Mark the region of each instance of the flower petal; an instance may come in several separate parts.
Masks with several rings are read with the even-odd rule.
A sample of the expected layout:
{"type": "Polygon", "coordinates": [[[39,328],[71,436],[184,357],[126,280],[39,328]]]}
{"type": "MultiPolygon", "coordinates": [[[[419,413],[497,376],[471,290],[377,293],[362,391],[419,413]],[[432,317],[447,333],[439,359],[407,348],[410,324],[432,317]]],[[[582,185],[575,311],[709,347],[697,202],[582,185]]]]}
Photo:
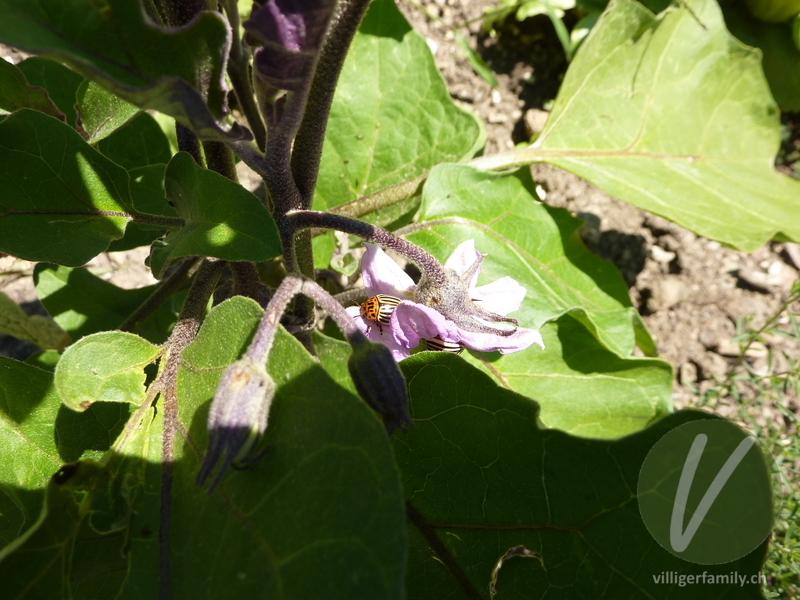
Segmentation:
{"type": "Polygon", "coordinates": [[[498,350],[503,354],[515,352],[526,349],[533,344],[537,344],[544,350],[544,344],[541,335],[538,330],[534,329],[518,328],[511,336],[504,336],[492,334],[471,332],[463,330],[459,330],[461,339],[456,341],[458,341],[467,347],[478,351],[489,352],[498,350]]]}
{"type": "Polygon", "coordinates": [[[432,338],[437,336],[446,341],[458,341],[459,333],[458,327],[436,310],[426,306],[411,302],[402,302],[395,309],[390,320],[393,335],[397,343],[411,349],[415,348],[422,338],[432,338]]]}
{"type": "Polygon", "coordinates": [[[398,362],[410,355],[410,349],[415,346],[409,347],[395,341],[391,327],[392,326],[382,325],[383,332],[374,322],[365,319],[361,314],[360,306],[352,306],[345,309],[348,314],[354,318],[357,326],[366,336],[369,340],[382,343],[390,349],[395,360],[398,362]]]}
{"type": "Polygon", "coordinates": [[[410,276],[401,269],[399,265],[377,246],[365,243],[366,252],[361,261],[362,277],[364,286],[371,295],[380,294],[385,294],[402,297],[413,297],[416,286],[410,276]]]}
{"type": "MultiPolygon", "coordinates": [[[[474,239],[470,239],[459,244],[447,260],[444,266],[453,269],[460,275],[466,273],[473,264],[484,256],[474,248],[474,239]]],[[[474,287],[481,267],[478,267],[471,282],[469,284],[470,288],[474,287]]]]}
{"type": "Polygon", "coordinates": [[[519,309],[520,305],[526,294],[526,289],[511,277],[506,276],[489,284],[475,288],[471,292],[471,298],[482,308],[488,311],[504,316],[519,309]]]}

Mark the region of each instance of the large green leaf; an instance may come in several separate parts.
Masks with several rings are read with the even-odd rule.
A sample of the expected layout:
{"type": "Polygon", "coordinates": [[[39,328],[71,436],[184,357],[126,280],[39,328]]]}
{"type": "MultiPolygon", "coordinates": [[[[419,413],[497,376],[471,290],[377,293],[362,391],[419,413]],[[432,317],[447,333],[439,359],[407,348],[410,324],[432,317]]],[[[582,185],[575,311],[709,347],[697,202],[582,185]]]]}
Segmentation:
{"type": "Polygon", "coordinates": [[[406,434],[394,436],[394,449],[401,472],[409,516],[409,564],[407,582],[408,600],[436,598],[471,599],[495,597],[489,590],[494,587],[499,598],[585,598],[617,600],[621,598],[741,599],[762,597],[758,583],[679,586],[659,584],[656,578],[666,571],[682,575],[759,573],[766,543],[738,561],[717,565],[702,565],[685,561],[664,550],[649,533],[638,511],[637,485],[640,469],[650,449],[664,434],[687,421],[711,417],[695,411],[671,415],[645,431],[618,441],[588,440],[537,427],[538,407],[527,399],[499,387],[486,376],[452,355],[417,355],[401,363],[409,385],[412,416],[417,426],[406,434]]]}
{"type": "Polygon", "coordinates": [[[671,370],[668,364],[659,360],[629,358],[635,340],[649,340],[630,301],[624,281],[614,266],[588,251],[577,233],[581,222],[562,209],[548,207],[537,200],[527,170],[514,175],[486,173],[462,165],[441,165],[433,169],[423,190],[423,201],[410,239],[431,252],[443,262],[460,242],[474,238],[476,250],[487,255],[482,264],[479,286],[509,275],[528,291],[519,310],[511,315],[524,327],[543,328],[545,351],[535,347],[509,355],[475,353],[470,360],[484,368],[501,384],[537,400],[541,398],[545,424],[581,435],[608,438],[635,432],[671,410],[671,370]],[[558,324],[545,325],[559,318],[558,324]]]}
{"type": "Polygon", "coordinates": [[[330,115],[314,202],[317,209],[330,208],[424,173],[437,163],[444,161],[456,162],[470,157],[482,147],[485,137],[481,124],[475,116],[454,105],[424,39],[412,30],[391,0],[376,0],[371,6],[355,38],[342,71],[330,115]]]}
{"type": "Polygon", "coordinates": [[[225,100],[224,69],[231,38],[226,20],[218,12],[204,11],[186,27],[166,29],[157,26],[146,16],[139,1],[123,0],[108,0],[104,2],[81,0],[66,3],[60,0],[43,0],[33,3],[26,0],[1,0],[0,9],[4,17],[0,23],[0,41],[32,52],[57,58],[123,99],[144,109],[154,109],[173,116],[202,137],[212,139],[240,139],[243,133],[237,126],[228,131],[217,122],[226,113],[225,100]]]}
{"type": "Polygon", "coordinates": [[[267,367],[277,386],[265,439],[266,455],[246,472],[231,472],[214,495],[208,496],[194,483],[206,438],[207,408],[223,368],[240,356],[263,313],[256,303],[237,296],[213,309],[195,340],[183,354],[179,382],[179,419],[189,433],[189,439],[177,438],[172,525],[172,573],[183,594],[196,598],[240,597],[245,598],[368,598],[403,598],[405,539],[401,489],[382,422],[362,401],[333,382],[296,340],[280,329],[267,367]]]}
{"type": "MultiPolygon", "coordinates": [[[[76,340],[93,333],[116,329],[157,289],[157,285],[128,290],[118,287],[98,277],[84,268],[72,268],[41,263],[34,269],[34,281],[39,299],[56,322],[76,340]]],[[[176,319],[176,315],[167,302],[136,329],[136,333],[154,343],[162,343],[166,340],[169,330],[176,319]]]]}
{"type": "Polygon", "coordinates": [[[180,230],[153,244],[150,265],[156,277],[161,277],[168,265],[178,257],[195,255],[215,257],[226,260],[260,262],[274,257],[282,253],[277,227],[270,213],[254,195],[236,183],[214,172],[199,167],[188,153],[180,152],[173,157],[168,166],[165,176],[166,194],[186,224],[180,230]]]}
{"type": "Polygon", "coordinates": [[[604,347],[572,316],[566,315],[546,325],[541,330],[545,345],[545,351],[533,349],[504,356],[475,353],[463,355],[468,361],[482,368],[502,385],[536,400],[541,406],[541,420],[545,425],[577,435],[598,438],[617,438],[640,430],[672,411],[672,370],[670,364],[662,360],[618,356],[604,347]]]}
{"type": "Polygon", "coordinates": [[[0,125],[0,187],[4,191],[0,200],[0,250],[25,259],[77,266],[83,264],[107,248],[110,241],[122,236],[132,209],[127,172],[106,158],[85,142],[78,133],[62,122],[37,111],[23,109],[7,117],[0,125]]]}
{"type": "Polygon", "coordinates": [[[0,356],[0,515],[0,549],[31,527],[38,517],[42,504],[45,485],[52,474],[57,471],[62,463],[75,461],[81,458],[99,458],[120,431],[128,415],[127,405],[109,404],[93,407],[81,414],[71,411],[62,405],[53,385],[53,374],[36,367],[0,356]]]}
{"type": "Polygon", "coordinates": [[[800,240],[800,221],[797,217],[797,199],[800,195],[800,183],[775,171],[772,164],[780,142],[779,114],[761,69],[759,52],[742,46],[726,31],[718,5],[712,0],[698,0],[689,7],[682,3],[656,17],[633,0],[614,0],[583,44],[568,72],[547,124],[534,145],[514,152],[520,162],[545,161],[575,173],[614,196],[669,219],[700,234],[749,252],[777,235],[800,240]]]}
{"type": "Polygon", "coordinates": [[[423,199],[410,240],[423,246],[443,262],[461,241],[474,239],[476,249],[487,256],[482,265],[480,286],[509,275],[526,288],[527,293],[521,309],[512,315],[525,327],[537,328],[565,313],[572,313],[604,344],[621,355],[629,355],[634,345],[633,320],[639,317],[631,304],[624,281],[614,266],[588,251],[580,239],[578,230],[582,222],[563,210],[548,207],[539,202],[527,171],[512,175],[486,173],[461,165],[440,165],[433,169],[423,190],[423,199]]]}

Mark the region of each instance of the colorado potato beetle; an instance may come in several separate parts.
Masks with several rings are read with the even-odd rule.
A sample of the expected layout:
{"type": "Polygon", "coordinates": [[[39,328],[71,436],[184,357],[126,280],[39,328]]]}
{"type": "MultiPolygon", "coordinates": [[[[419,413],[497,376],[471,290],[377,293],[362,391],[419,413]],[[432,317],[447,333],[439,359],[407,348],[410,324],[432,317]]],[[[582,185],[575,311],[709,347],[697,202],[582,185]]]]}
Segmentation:
{"type": "MultiPolygon", "coordinates": [[[[401,299],[390,295],[380,294],[369,298],[360,305],[360,310],[362,317],[377,323],[379,330],[382,336],[382,325],[389,323],[392,314],[396,306],[402,301],[401,299]]],[[[367,333],[370,332],[368,327],[367,333]]]]}
{"type": "Polygon", "coordinates": [[[444,341],[438,337],[432,338],[421,338],[427,350],[432,351],[440,351],[453,353],[457,355],[462,353],[465,347],[459,343],[455,342],[444,341]]]}

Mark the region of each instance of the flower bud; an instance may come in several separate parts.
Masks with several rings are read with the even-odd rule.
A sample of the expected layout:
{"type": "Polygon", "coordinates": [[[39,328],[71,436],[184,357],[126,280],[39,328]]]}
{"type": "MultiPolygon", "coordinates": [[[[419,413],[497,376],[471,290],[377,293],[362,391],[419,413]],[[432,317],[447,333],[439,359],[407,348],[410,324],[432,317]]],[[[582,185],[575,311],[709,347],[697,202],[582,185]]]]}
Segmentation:
{"type": "Polygon", "coordinates": [[[217,464],[222,462],[208,490],[210,494],[221,480],[228,468],[247,459],[266,428],[270,405],[275,392],[275,385],[264,366],[246,356],[227,367],[223,373],[212,402],[208,418],[208,426],[209,438],[207,451],[197,477],[197,484],[202,486],[211,474],[217,464]]]}
{"type": "Polygon", "coordinates": [[[382,344],[367,341],[360,333],[357,339],[351,338],[353,352],[348,361],[348,369],[359,394],[371,408],[380,414],[388,433],[392,433],[398,428],[405,430],[405,424],[413,424],[408,412],[408,399],[406,383],[388,347],[382,344]]]}

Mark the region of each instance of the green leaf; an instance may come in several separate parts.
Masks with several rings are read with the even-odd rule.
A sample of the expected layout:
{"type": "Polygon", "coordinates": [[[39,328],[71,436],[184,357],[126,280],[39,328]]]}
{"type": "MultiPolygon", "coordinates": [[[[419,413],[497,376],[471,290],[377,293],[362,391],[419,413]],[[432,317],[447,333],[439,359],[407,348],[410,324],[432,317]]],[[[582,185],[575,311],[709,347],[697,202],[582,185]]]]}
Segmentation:
{"type": "Polygon", "coordinates": [[[544,326],[541,331],[545,345],[545,351],[529,350],[504,356],[475,353],[462,355],[471,363],[482,368],[500,384],[536,400],[541,406],[541,420],[547,426],[585,437],[610,439],[639,431],[672,411],[672,370],[670,364],[660,360],[617,356],[604,347],[572,316],[566,315],[544,326]]]}
{"type": "Polygon", "coordinates": [[[31,342],[44,349],[52,349],[63,350],[71,341],[70,336],[55,322],[51,318],[40,315],[26,315],[22,309],[8,296],[0,291],[0,332],[17,338],[31,342]]]}
{"type": "Polygon", "coordinates": [[[8,544],[33,525],[39,515],[43,499],[43,490],[49,478],[62,464],[53,434],[53,427],[61,402],[52,384],[53,374],[35,367],[4,357],[0,357],[0,508],[2,515],[0,522],[0,547],[8,544]]]}
{"type": "Polygon", "coordinates": [[[454,105],[424,39],[412,30],[393,3],[388,0],[378,0],[372,3],[351,46],[339,80],[330,115],[314,202],[317,210],[324,210],[422,174],[441,161],[458,161],[471,157],[484,145],[485,134],[479,119],[454,105]]]}
{"type": "Polygon", "coordinates": [[[53,475],[47,486],[46,503],[36,525],[0,552],[0,575],[4,583],[4,593],[10,598],[69,598],[69,580],[65,575],[69,570],[73,539],[88,508],[81,501],[85,491],[89,490],[102,468],[97,463],[85,462],[65,466],[53,475]]]}
{"type": "Polygon", "coordinates": [[[792,32],[792,23],[767,23],[752,17],[745,7],[743,3],[723,3],[721,6],[727,27],[743,43],[760,49],[763,53],[762,66],[772,93],[778,105],[785,111],[800,111],[800,51],[794,42],[792,32]]]}
{"type": "MultiPolygon", "coordinates": [[[[237,296],[212,309],[194,342],[184,351],[178,379],[179,419],[189,436],[176,435],[172,509],[170,570],[172,580],[180,583],[180,594],[195,598],[225,597],[306,599],[311,598],[402,598],[405,567],[405,523],[400,487],[389,442],[379,419],[362,401],[333,382],[297,341],[280,329],[267,367],[277,386],[263,444],[268,450],[248,471],[230,472],[214,494],[208,495],[194,483],[207,438],[206,421],[210,401],[223,368],[240,356],[263,313],[255,302],[237,296]]],[[[157,576],[151,563],[136,558],[153,546],[153,539],[135,535],[131,542],[132,564],[125,591],[151,598],[157,589],[157,576]]],[[[140,493],[135,509],[157,510],[156,498],[140,493]]]]}
{"type": "Polygon", "coordinates": [[[184,219],[186,225],[178,231],[167,236],[166,240],[154,242],[150,259],[150,265],[155,276],[160,278],[169,264],[179,257],[196,255],[217,257],[226,260],[259,262],[275,257],[282,252],[276,225],[270,213],[254,195],[236,183],[214,172],[199,167],[188,153],[180,152],[169,163],[165,176],[165,185],[167,196],[172,202],[179,216],[184,219]]]}
{"type": "Polygon", "coordinates": [[[779,114],[761,70],[759,52],[741,46],[725,29],[718,5],[712,0],[693,2],[691,11],[683,4],[656,17],[632,0],[612,1],[571,65],[543,132],[533,146],[515,152],[523,160],[546,161],[576,174],[616,197],[671,220],[698,233],[745,251],[752,251],[777,235],[800,240],[800,221],[796,217],[800,183],[776,172],[772,164],[780,142],[779,114]]]}
{"type": "Polygon", "coordinates": [[[93,82],[86,80],[79,87],[76,94],[78,122],[88,142],[94,143],[107,137],[135,116],[140,111],[137,107],[127,102],[93,82]]]}
{"type": "Polygon", "coordinates": [[[0,108],[9,112],[13,112],[21,108],[30,108],[47,114],[65,122],[66,117],[49,97],[46,90],[40,87],[29,85],[24,75],[18,67],[3,60],[0,66],[0,108]]]}
{"type": "MultiPolygon", "coordinates": [[[[131,119],[97,144],[97,149],[103,154],[119,165],[130,171],[140,167],[149,167],[160,163],[167,164],[172,156],[168,140],[154,117],[147,113],[140,113],[131,119]]],[[[142,212],[148,212],[143,208],[136,206],[142,212]]]]}
{"type": "MultiPolygon", "coordinates": [[[[158,285],[128,290],[116,286],[94,275],[85,268],[72,268],[39,263],[34,270],[34,283],[40,300],[55,321],[76,340],[93,333],[116,329],[157,289],[158,285]]],[[[164,305],[137,328],[137,333],[154,343],[163,343],[177,316],[168,305],[164,305]]]]}
{"type": "Polygon", "coordinates": [[[615,267],[587,250],[577,232],[583,221],[571,217],[566,210],[549,208],[539,202],[527,170],[513,175],[487,173],[462,165],[439,165],[432,170],[423,190],[423,199],[410,240],[422,246],[443,262],[462,241],[474,238],[476,250],[489,256],[483,262],[479,286],[507,276],[514,277],[528,292],[519,311],[512,315],[523,327],[536,328],[566,313],[571,313],[606,346],[621,355],[630,355],[634,342],[633,321],[636,317],[624,281],[615,267]]]}
{"type": "Polygon", "coordinates": [[[71,266],[81,265],[106,249],[110,241],[122,236],[132,208],[127,172],[113,163],[91,147],[69,126],[40,112],[23,109],[7,117],[0,125],[0,185],[4,191],[0,203],[0,250],[28,260],[54,262],[71,266]]]}
{"type": "MultiPolygon", "coordinates": [[[[165,197],[164,182],[164,176],[166,169],[166,164],[153,164],[153,165],[129,169],[131,195],[136,211],[141,213],[177,218],[177,214],[165,197]]],[[[129,223],[122,238],[112,241],[108,248],[108,252],[123,251],[152,244],[156,240],[164,236],[164,228],[133,221],[129,223]]]]}
{"type": "Polygon", "coordinates": [[[315,353],[321,364],[331,378],[344,388],[354,394],[358,393],[349,372],[348,365],[348,360],[352,352],[350,344],[344,341],[335,339],[316,331],[312,333],[315,353]]]}
{"type": "MultiPolygon", "coordinates": [[[[591,440],[573,437],[561,431],[538,429],[536,403],[497,386],[486,376],[454,356],[425,353],[406,359],[401,365],[409,385],[412,414],[417,427],[394,437],[394,452],[401,470],[409,517],[409,566],[407,572],[407,596],[410,600],[435,598],[490,598],[494,586],[499,598],[675,598],[677,586],[658,584],[654,578],[665,571],[693,574],[759,573],[766,543],[740,560],[720,565],[699,565],[682,560],[663,549],[649,533],[639,513],[636,491],[640,469],[649,450],[666,432],[688,421],[712,417],[698,412],[684,412],[667,417],[645,431],[617,441],[591,440]]],[[[749,581],[744,585],[691,585],[680,588],[680,598],[762,598],[758,585],[749,581]]]]}
{"type": "Polygon", "coordinates": [[[499,85],[491,69],[481,57],[472,48],[465,36],[457,32],[455,39],[457,44],[465,54],[468,61],[477,74],[492,87],[495,88],[499,85]]]}
{"type": "Polygon", "coordinates": [[[146,396],[144,367],[152,363],[162,351],[139,336],[127,332],[109,331],[84,337],[66,350],[56,367],[54,383],[64,405],[80,413],[96,402],[123,402],[140,405],[146,396]]]}
{"type": "Polygon", "coordinates": [[[511,315],[524,327],[540,329],[545,337],[545,351],[535,347],[508,355],[476,353],[464,357],[483,368],[502,385],[542,402],[543,423],[580,435],[612,439],[638,430],[671,411],[671,367],[659,360],[628,358],[636,340],[648,348],[649,337],[629,299],[626,285],[614,266],[586,250],[578,231],[582,223],[564,210],[548,207],[537,200],[527,169],[514,175],[485,173],[460,164],[435,166],[423,190],[423,201],[409,240],[422,246],[443,262],[463,240],[475,239],[475,248],[485,255],[477,285],[485,285],[508,275],[528,291],[519,310],[511,315]]]}
{"type": "Polygon", "coordinates": [[[142,108],[159,110],[176,118],[203,138],[225,140],[242,139],[242,131],[237,126],[227,131],[216,121],[225,115],[224,67],[230,43],[229,27],[220,13],[205,10],[187,26],[174,29],[159,28],[146,16],[139,2],[127,0],[79,0],[65,4],[60,0],[45,0],[35,3],[24,0],[1,0],[0,9],[4,17],[0,24],[0,41],[30,52],[54,57],[123,99],[142,108]]]}
{"type": "Polygon", "coordinates": [[[56,61],[36,56],[21,61],[17,66],[24,74],[29,84],[44,88],[52,100],[66,117],[66,123],[73,127],[76,122],[76,114],[75,107],[77,90],[85,78],[56,61]]]}

